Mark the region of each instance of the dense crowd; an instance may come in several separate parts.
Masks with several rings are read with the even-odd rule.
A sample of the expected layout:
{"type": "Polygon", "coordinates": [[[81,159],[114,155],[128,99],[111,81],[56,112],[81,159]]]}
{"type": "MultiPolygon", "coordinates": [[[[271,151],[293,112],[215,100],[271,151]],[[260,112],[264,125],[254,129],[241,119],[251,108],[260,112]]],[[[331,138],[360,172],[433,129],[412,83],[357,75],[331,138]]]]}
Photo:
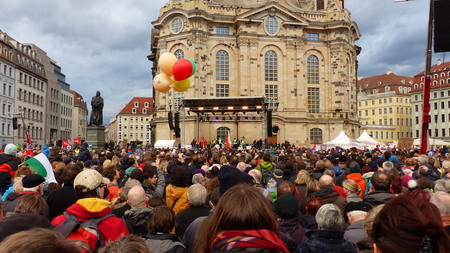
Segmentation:
{"type": "Polygon", "coordinates": [[[90,150],[86,142],[71,150],[62,150],[56,146],[46,146],[39,150],[18,150],[14,144],[8,144],[0,155],[0,191],[2,198],[0,217],[0,253],[21,252],[159,252],[284,252],[450,252],[450,157],[447,148],[421,155],[415,150],[314,150],[281,145],[262,149],[257,146],[247,149],[237,145],[232,148],[212,145],[181,149],[90,150]],[[35,163],[24,163],[39,153],[45,154],[51,164],[57,182],[48,182],[35,163]]]}

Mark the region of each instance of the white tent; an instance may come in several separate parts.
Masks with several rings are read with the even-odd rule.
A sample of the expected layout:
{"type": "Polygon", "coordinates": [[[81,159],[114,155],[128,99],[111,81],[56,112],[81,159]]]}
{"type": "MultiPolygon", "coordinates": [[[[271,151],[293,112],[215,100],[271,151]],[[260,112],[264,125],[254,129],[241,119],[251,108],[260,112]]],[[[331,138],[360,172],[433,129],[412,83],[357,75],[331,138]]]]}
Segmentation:
{"type": "Polygon", "coordinates": [[[366,130],[364,130],[362,134],[356,139],[359,143],[359,144],[363,146],[374,147],[381,144],[382,146],[383,144],[379,142],[374,139],[368,134],[366,130]]]}
{"type": "Polygon", "coordinates": [[[349,138],[342,129],[341,131],[337,137],[331,141],[323,144],[330,146],[336,146],[344,148],[348,148],[357,147],[359,146],[358,142],[349,138]]]}
{"type": "Polygon", "coordinates": [[[178,148],[178,144],[176,140],[157,140],[154,147],[157,148],[178,148]]]}
{"type": "MultiPolygon", "coordinates": [[[[428,145],[431,146],[450,146],[450,143],[439,139],[436,139],[428,138],[428,145]]],[[[414,139],[413,145],[416,146],[420,146],[421,142],[420,138],[416,138],[418,139],[414,139]]]]}

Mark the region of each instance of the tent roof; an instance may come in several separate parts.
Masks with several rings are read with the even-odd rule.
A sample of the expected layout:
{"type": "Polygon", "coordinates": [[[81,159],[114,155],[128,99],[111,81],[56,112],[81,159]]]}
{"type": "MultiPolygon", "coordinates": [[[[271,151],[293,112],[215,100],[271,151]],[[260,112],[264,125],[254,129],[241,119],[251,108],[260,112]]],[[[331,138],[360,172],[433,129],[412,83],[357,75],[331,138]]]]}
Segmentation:
{"type": "Polygon", "coordinates": [[[341,131],[336,138],[329,142],[325,143],[325,145],[336,146],[338,146],[344,148],[349,148],[358,146],[358,144],[348,137],[342,129],[341,131]]]}
{"type": "Polygon", "coordinates": [[[368,134],[366,130],[364,130],[362,134],[357,139],[357,141],[364,143],[379,144],[379,142],[374,139],[368,134]]]}

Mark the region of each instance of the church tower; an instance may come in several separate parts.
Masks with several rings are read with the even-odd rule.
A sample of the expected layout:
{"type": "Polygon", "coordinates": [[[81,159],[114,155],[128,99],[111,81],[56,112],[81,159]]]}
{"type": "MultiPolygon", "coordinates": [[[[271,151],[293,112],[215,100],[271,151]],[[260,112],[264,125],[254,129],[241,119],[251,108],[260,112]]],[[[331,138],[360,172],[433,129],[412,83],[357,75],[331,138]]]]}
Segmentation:
{"type": "Polygon", "coordinates": [[[191,58],[198,64],[197,73],[191,78],[191,88],[185,93],[170,91],[166,93],[154,92],[155,103],[153,125],[156,140],[175,138],[168,125],[168,113],[180,113],[181,142],[189,143],[194,139],[211,139],[222,138],[229,130],[233,138],[240,139],[244,136],[247,143],[270,136],[269,141],[280,143],[287,141],[298,146],[309,146],[315,143],[324,143],[334,138],[342,129],[352,138],[359,136],[359,127],[356,102],[356,84],[357,56],[360,49],[355,43],[360,37],[358,26],[351,20],[349,11],[343,8],[344,0],[338,0],[171,0],[161,9],[158,19],[153,22],[151,52],[148,58],[154,63],[153,75],[160,73],[157,64],[159,55],[165,52],[172,52],[179,58],[191,58]],[[215,113],[213,109],[189,113],[186,103],[195,99],[206,105],[225,101],[239,104],[247,98],[249,102],[254,98],[262,98],[265,102],[263,111],[234,111],[215,113]],[[272,130],[267,127],[269,113],[272,117],[272,130]]]}

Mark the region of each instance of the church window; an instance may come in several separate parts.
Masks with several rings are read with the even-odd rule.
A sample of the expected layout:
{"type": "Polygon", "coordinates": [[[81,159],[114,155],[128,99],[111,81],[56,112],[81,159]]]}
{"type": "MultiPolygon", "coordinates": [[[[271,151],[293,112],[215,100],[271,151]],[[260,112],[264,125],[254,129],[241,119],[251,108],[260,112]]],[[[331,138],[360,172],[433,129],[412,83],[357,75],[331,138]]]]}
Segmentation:
{"type": "Polygon", "coordinates": [[[308,57],[307,62],[307,79],[309,84],[319,84],[319,60],[317,56],[313,55],[312,55],[308,57]]]}
{"type": "Polygon", "coordinates": [[[230,28],[228,27],[216,27],[216,34],[221,35],[229,35],[230,32],[230,28]]]}
{"type": "Polygon", "coordinates": [[[183,26],[183,22],[180,17],[179,19],[178,17],[174,19],[173,20],[171,24],[171,28],[173,33],[178,33],[182,30],[183,26]]]}
{"type": "Polygon", "coordinates": [[[266,84],[265,87],[265,96],[272,99],[271,101],[273,102],[277,100],[278,100],[278,85],[268,84],[266,84]]]}
{"type": "Polygon", "coordinates": [[[217,139],[222,139],[222,143],[224,143],[225,139],[226,139],[227,135],[230,131],[230,128],[226,127],[219,127],[217,130],[217,139]]]}
{"type": "Polygon", "coordinates": [[[272,50],[270,50],[266,52],[265,57],[265,80],[268,81],[278,81],[278,66],[277,53],[272,50]]]}
{"type": "Polygon", "coordinates": [[[216,55],[216,80],[229,80],[229,54],[224,50],[219,50],[216,55]]]}
{"type": "Polygon", "coordinates": [[[308,112],[311,113],[319,113],[320,109],[320,93],[319,88],[308,87],[308,112]]]}
{"type": "Polygon", "coordinates": [[[184,58],[184,51],[180,49],[179,49],[175,51],[175,55],[177,59],[181,59],[184,58]]]}
{"type": "Polygon", "coordinates": [[[274,17],[267,17],[265,21],[265,28],[266,32],[270,35],[275,35],[278,31],[278,22],[276,18],[274,17]]]}
{"type": "Polygon", "coordinates": [[[322,143],[322,130],[319,128],[314,128],[310,130],[310,135],[311,143],[316,144],[322,143]]]}
{"type": "Polygon", "coordinates": [[[316,0],[316,4],[317,10],[321,10],[325,8],[325,5],[324,0],[316,0]]]}
{"type": "Polygon", "coordinates": [[[229,95],[229,85],[227,84],[216,84],[216,97],[228,97],[229,95]]]}
{"type": "Polygon", "coordinates": [[[308,34],[307,40],[314,41],[318,41],[319,39],[319,34],[317,33],[308,33],[308,34]]]}

